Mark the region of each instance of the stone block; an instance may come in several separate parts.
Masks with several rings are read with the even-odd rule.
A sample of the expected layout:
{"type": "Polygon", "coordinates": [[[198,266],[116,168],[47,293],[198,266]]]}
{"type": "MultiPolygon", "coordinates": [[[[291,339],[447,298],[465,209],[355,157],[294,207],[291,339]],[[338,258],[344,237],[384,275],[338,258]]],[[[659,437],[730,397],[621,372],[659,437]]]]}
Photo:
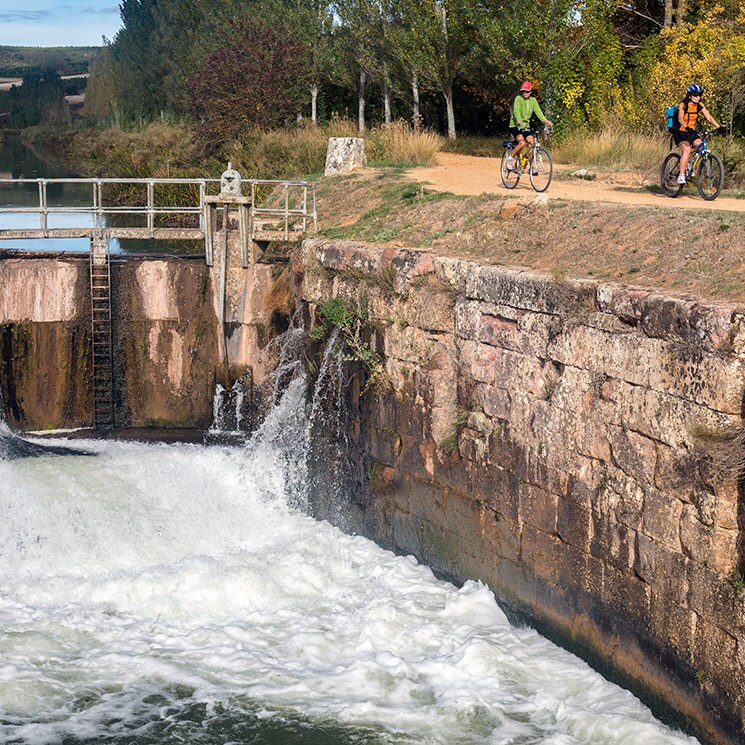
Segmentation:
{"type": "Polygon", "coordinates": [[[684,503],[676,497],[656,489],[646,489],[645,494],[644,510],[642,530],[646,535],[675,552],[683,552],[681,541],[681,519],[684,507],[684,503]]]}
{"type": "Polygon", "coordinates": [[[567,593],[571,593],[575,602],[579,600],[578,595],[582,593],[596,600],[600,598],[602,592],[604,569],[603,562],[573,546],[565,544],[562,548],[560,560],[559,577],[558,583],[567,593]]]}
{"type": "Polygon", "coordinates": [[[633,530],[624,525],[617,523],[612,515],[600,514],[593,508],[592,518],[593,524],[590,551],[593,556],[602,560],[610,566],[620,570],[627,570],[634,566],[637,533],[633,530]]]}
{"type": "Polygon", "coordinates": [[[329,138],[326,157],[324,175],[329,176],[352,172],[366,167],[365,147],[364,138],[344,137],[342,138],[329,138]]]}
{"type": "Polygon", "coordinates": [[[509,390],[492,385],[484,385],[481,389],[483,411],[487,416],[495,418],[509,420],[511,409],[511,399],[509,390]]]}
{"type": "Polygon", "coordinates": [[[733,683],[741,690],[743,681],[731,681],[731,675],[722,674],[723,671],[734,671],[738,665],[737,654],[737,641],[731,634],[710,621],[706,617],[699,615],[696,621],[692,650],[691,661],[694,668],[701,670],[706,674],[705,681],[712,678],[725,688],[730,688],[733,683]]]}
{"type": "Polygon", "coordinates": [[[512,320],[497,316],[483,314],[480,319],[478,339],[481,342],[486,344],[516,351],[520,348],[518,336],[518,325],[516,320],[512,320]]]}
{"type": "Polygon", "coordinates": [[[660,646],[668,649],[679,659],[690,664],[692,660],[692,652],[696,629],[697,616],[694,611],[681,606],[665,592],[665,588],[654,588],[651,593],[650,612],[650,633],[660,646]]]}
{"type": "Polygon", "coordinates": [[[704,565],[725,576],[731,573],[737,566],[739,562],[737,539],[738,535],[738,530],[728,530],[715,526],[708,526],[700,521],[697,506],[690,504],[685,504],[682,511],[680,536],[683,552],[695,562],[704,565]]]}
{"type": "Polygon", "coordinates": [[[681,450],[675,449],[658,442],[657,447],[657,456],[654,483],[658,489],[675,493],[684,501],[690,501],[688,496],[694,489],[698,480],[698,462],[696,456],[687,449],[681,450]]]}
{"type": "Polygon", "coordinates": [[[672,602],[681,607],[688,607],[690,590],[689,577],[689,560],[682,554],[672,550],[642,533],[638,533],[634,569],[637,575],[655,589],[657,593],[663,594],[668,602],[672,602]]]}
{"type": "Polygon", "coordinates": [[[650,586],[630,571],[622,571],[611,566],[606,566],[603,575],[603,589],[601,597],[604,604],[604,614],[622,625],[630,625],[636,629],[647,627],[650,618],[651,590],[650,586]]]}
{"type": "Polygon", "coordinates": [[[612,314],[630,326],[636,326],[641,318],[643,300],[649,295],[651,291],[609,284],[601,284],[597,286],[596,301],[599,309],[606,313],[612,314]]]}
{"type": "Polygon", "coordinates": [[[557,584],[559,579],[561,562],[561,555],[564,545],[558,536],[544,531],[526,523],[522,525],[521,538],[521,559],[526,568],[538,578],[542,580],[557,584]]]}
{"type": "Polygon", "coordinates": [[[657,454],[657,448],[655,442],[649,438],[621,427],[612,426],[608,429],[612,460],[615,465],[640,484],[645,485],[654,484],[657,454]]]}
{"type": "Polygon", "coordinates": [[[497,266],[479,266],[471,272],[466,282],[465,290],[468,297],[506,305],[517,308],[558,315],[575,316],[579,313],[595,311],[595,283],[591,281],[560,279],[547,275],[497,266]]]}
{"type": "Polygon", "coordinates": [[[557,502],[557,533],[564,542],[584,553],[589,554],[592,525],[592,512],[590,507],[564,498],[559,498],[557,502]]]}
{"type": "Polygon", "coordinates": [[[686,564],[686,573],[689,590],[689,605],[697,613],[716,625],[741,638],[745,638],[745,590],[736,588],[728,580],[728,576],[701,564],[688,560],[686,564]]]}
{"type": "Polygon", "coordinates": [[[485,514],[483,537],[485,549],[491,554],[498,556],[500,560],[505,559],[515,563],[519,563],[520,549],[520,530],[518,524],[507,519],[502,515],[491,510],[487,510],[485,514]]]}
{"type": "Polygon", "coordinates": [[[675,396],[725,413],[738,414],[745,389],[745,365],[741,359],[729,358],[707,352],[703,352],[695,347],[685,347],[678,344],[657,342],[659,348],[652,361],[652,365],[649,370],[649,388],[675,396]]]}
{"type": "Polygon", "coordinates": [[[367,448],[370,455],[378,461],[390,467],[395,466],[397,457],[401,450],[401,440],[397,433],[389,431],[381,430],[373,427],[368,430],[368,435],[367,448]]]}
{"type": "Polygon", "coordinates": [[[520,516],[521,520],[535,528],[551,534],[556,534],[557,524],[558,497],[532,484],[524,483],[519,486],[518,492],[520,516]]]}
{"type": "Polygon", "coordinates": [[[715,351],[727,342],[733,329],[735,315],[741,311],[741,307],[732,305],[704,305],[682,298],[676,298],[650,293],[642,302],[640,322],[643,329],[649,336],[684,344],[686,346],[709,352],[715,351]]]}
{"type": "Polygon", "coordinates": [[[461,296],[456,299],[454,311],[455,319],[455,326],[454,330],[455,334],[458,338],[478,341],[481,315],[483,305],[480,301],[469,300],[461,296]]]}
{"type": "Polygon", "coordinates": [[[563,334],[552,339],[548,347],[549,358],[567,365],[598,373],[639,386],[648,386],[650,373],[655,363],[656,343],[637,333],[610,333],[585,325],[575,325],[565,330],[563,334]]]}

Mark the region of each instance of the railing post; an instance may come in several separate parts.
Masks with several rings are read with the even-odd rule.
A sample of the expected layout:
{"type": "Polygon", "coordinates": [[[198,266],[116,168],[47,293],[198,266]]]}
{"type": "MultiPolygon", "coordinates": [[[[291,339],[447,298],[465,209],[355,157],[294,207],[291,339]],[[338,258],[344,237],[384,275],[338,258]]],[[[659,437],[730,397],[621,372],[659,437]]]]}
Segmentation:
{"type": "Polygon", "coordinates": [[[150,238],[154,238],[154,184],[152,179],[148,179],[147,186],[147,227],[150,234],[150,238]]]}
{"type": "Polygon", "coordinates": [[[97,203],[96,228],[100,233],[103,229],[104,225],[102,190],[102,183],[100,179],[96,181],[97,197],[97,203]]]}
{"type": "Polygon", "coordinates": [[[288,241],[289,239],[289,185],[285,183],[285,240],[288,241]]]}
{"type": "Polygon", "coordinates": [[[46,179],[39,179],[39,196],[40,218],[41,227],[44,237],[48,237],[48,217],[47,200],[46,179]]]}
{"type": "Polygon", "coordinates": [[[251,225],[251,239],[254,240],[255,238],[255,223],[256,225],[255,216],[256,199],[255,188],[255,182],[251,181],[251,220],[250,218],[251,225]]]}
{"type": "Polygon", "coordinates": [[[316,185],[313,183],[312,188],[313,215],[314,232],[317,232],[317,217],[316,194],[316,185]]]}

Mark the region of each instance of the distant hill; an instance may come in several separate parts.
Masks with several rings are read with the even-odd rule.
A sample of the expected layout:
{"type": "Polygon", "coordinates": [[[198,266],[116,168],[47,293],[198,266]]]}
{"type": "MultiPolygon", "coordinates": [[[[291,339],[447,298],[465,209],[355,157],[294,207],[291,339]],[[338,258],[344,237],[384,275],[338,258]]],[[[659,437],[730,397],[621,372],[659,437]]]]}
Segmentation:
{"type": "Polygon", "coordinates": [[[0,77],[22,77],[30,70],[38,68],[52,68],[61,75],[74,75],[88,72],[90,63],[95,58],[101,47],[24,47],[0,46],[0,77]]]}

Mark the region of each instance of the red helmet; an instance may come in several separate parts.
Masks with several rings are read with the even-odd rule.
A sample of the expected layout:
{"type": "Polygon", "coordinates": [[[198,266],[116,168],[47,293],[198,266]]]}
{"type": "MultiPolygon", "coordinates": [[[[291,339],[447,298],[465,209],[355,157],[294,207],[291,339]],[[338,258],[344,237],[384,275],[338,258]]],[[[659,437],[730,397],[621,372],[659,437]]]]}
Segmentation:
{"type": "Polygon", "coordinates": [[[532,91],[533,89],[533,84],[529,81],[524,81],[520,87],[520,92],[527,91],[532,91]]]}

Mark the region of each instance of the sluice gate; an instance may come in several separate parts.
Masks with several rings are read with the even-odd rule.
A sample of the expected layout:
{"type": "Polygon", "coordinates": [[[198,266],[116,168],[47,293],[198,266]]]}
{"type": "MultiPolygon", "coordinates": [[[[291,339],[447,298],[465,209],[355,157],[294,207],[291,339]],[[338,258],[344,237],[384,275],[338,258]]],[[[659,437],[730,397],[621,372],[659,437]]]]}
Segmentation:
{"type": "Polygon", "coordinates": [[[234,321],[246,298],[235,300],[234,294],[246,294],[247,279],[239,274],[259,262],[271,242],[294,242],[317,229],[316,185],[303,181],[243,179],[230,163],[220,179],[91,179],[0,179],[0,187],[24,190],[25,205],[0,205],[0,218],[9,216],[14,226],[0,229],[0,241],[55,238],[85,238],[89,240],[90,364],[89,383],[93,405],[92,420],[97,428],[112,428],[116,422],[114,373],[117,369],[113,325],[117,322],[116,293],[112,284],[110,239],[171,240],[204,240],[204,258],[212,281],[216,322],[219,329],[219,379],[228,387],[231,383],[231,352],[225,334],[226,323],[234,321]],[[69,207],[53,196],[57,185],[67,185],[90,194],[88,203],[69,207]]]}

